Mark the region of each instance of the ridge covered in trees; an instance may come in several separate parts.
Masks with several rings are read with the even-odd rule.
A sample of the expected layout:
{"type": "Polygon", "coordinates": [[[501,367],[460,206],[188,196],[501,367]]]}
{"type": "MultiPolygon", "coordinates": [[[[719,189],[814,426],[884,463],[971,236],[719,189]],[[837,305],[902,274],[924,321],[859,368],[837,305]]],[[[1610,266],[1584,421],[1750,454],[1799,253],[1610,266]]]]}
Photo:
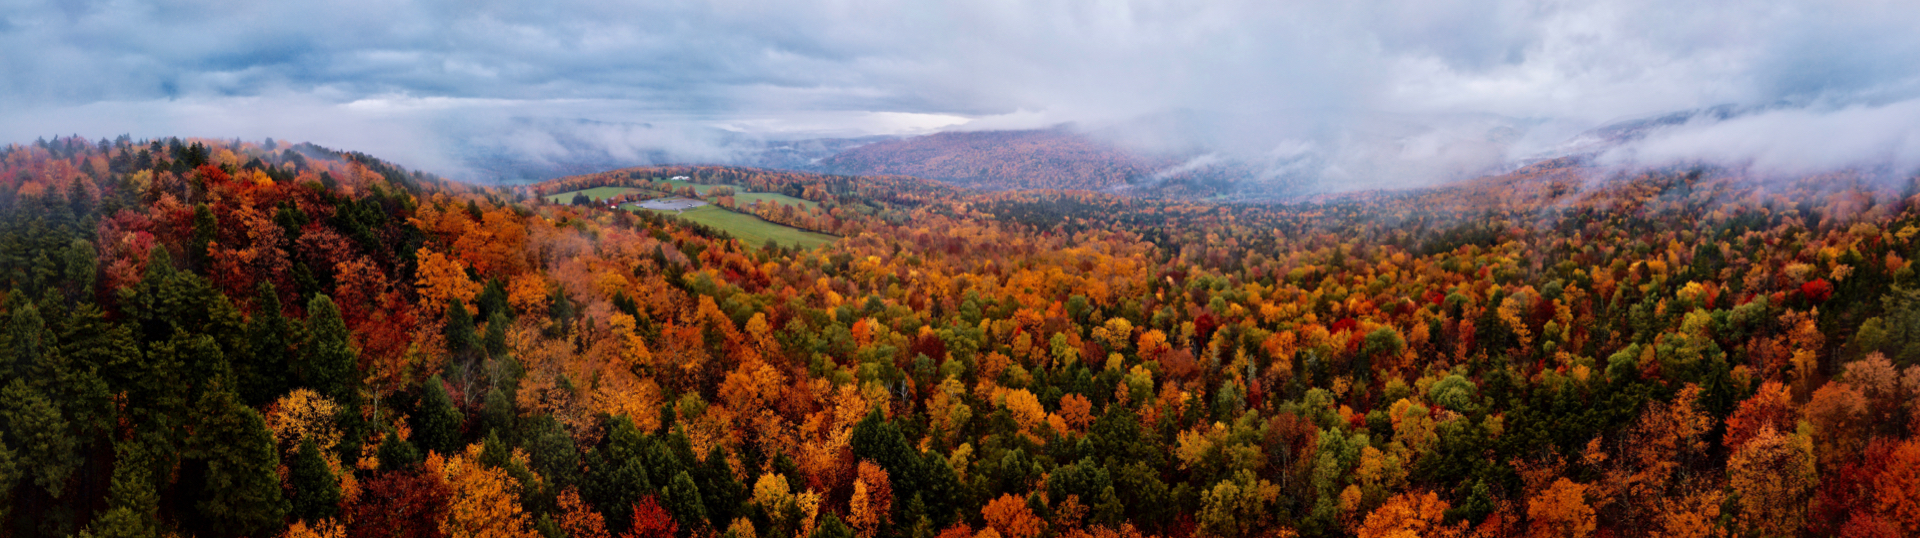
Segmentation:
{"type": "Polygon", "coordinates": [[[1436,189],[1330,197],[1288,204],[1216,204],[1066,191],[976,192],[907,177],[853,178],[726,167],[635,168],[512,188],[460,185],[351,152],[228,140],[60,137],[0,152],[0,536],[1070,537],[1505,536],[1905,536],[1920,525],[1920,282],[1913,267],[1920,221],[1914,186],[1836,173],[1772,182],[1707,167],[1604,173],[1566,160],[1436,189]],[[544,195],[680,175],[818,202],[761,217],[842,237],[812,251],[760,247],[663,215],[543,202],[544,195]]]}
{"type": "Polygon", "coordinates": [[[1180,164],[1178,159],[1146,156],[1061,128],[1035,130],[947,132],[855,146],[822,160],[815,166],[838,173],[907,175],[987,187],[1018,188],[1102,190],[1141,181],[1159,171],[1180,164]]]}

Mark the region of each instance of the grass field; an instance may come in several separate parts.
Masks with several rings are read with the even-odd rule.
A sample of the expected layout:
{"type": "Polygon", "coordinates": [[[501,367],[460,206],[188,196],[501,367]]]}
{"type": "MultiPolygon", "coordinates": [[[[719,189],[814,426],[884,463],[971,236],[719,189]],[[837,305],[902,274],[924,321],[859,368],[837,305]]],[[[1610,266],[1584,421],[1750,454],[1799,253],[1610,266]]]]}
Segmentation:
{"type": "MultiPolygon", "coordinates": [[[[725,231],[750,246],[757,247],[763,245],[770,239],[781,245],[809,250],[838,240],[835,236],[802,230],[769,222],[752,215],[748,215],[709,205],[677,212],[671,211],[656,211],[665,214],[676,215],[689,221],[725,231]]],[[[628,205],[629,210],[640,211],[652,211],[656,210],[635,208],[628,205]]]]}
{"type": "Polygon", "coordinates": [[[805,208],[813,209],[818,207],[818,202],[793,197],[778,193],[742,192],[737,192],[734,197],[738,206],[748,206],[763,201],[770,201],[777,204],[794,205],[805,208]]]}
{"type": "Polygon", "coordinates": [[[673,190],[688,186],[693,187],[698,194],[705,196],[711,188],[724,186],[733,188],[736,192],[734,196],[737,204],[741,206],[745,206],[762,201],[770,201],[778,204],[795,205],[811,209],[818,208],[818,202],[797,198],[783,194],[766,192],[747,192],[745,188],[737,185],[713,185],[693,183],[685,180],[662,180],[654,183],[664,183],[672,185],[673,190]]]}
{"type": "Polygon", "coordinates": [[[606,187],[599,187],[577,191],[571,191],[552,195],[545,197],[550,203],[565,204],[571,203],[575,194],[584,193],[596,201],[604,200],[619,195],[641,192],[641,189],[626,187],[619,187],[610,186],[606,187]]]}
{"type": "MultiPolygon", "coordinates": [[[[704,196],[710,188],[721,185],[700,184],[684,180],[655,180],[654,184],[664,183],[669,184],[676,190],[682,187],[690,186],[694,188],[697,193],[704,196]]],[[[737,191],[740,188],[735,187],[737,191]]]]}

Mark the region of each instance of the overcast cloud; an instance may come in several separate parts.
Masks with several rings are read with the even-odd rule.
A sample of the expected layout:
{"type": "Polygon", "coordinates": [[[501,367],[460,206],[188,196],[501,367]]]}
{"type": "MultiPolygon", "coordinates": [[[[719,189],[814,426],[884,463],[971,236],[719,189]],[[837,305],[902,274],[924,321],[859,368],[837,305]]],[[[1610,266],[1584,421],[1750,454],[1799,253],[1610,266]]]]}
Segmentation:
{"type": "Polygon", "coordinates": [[[1904,1],[1448,1],[1027,0],[766,2],[742,0],[632,2],[351,0],[330,2],[0,0],[0,143],[56,134],[276,138],[358,150],[459,178],[478,150],[526,160],[569,155],[583,145],[611,158],[723,161],[735,157],[743,140],[922,133],[940,129],[1029,128],[1074,121],[1137,143],[1183,145],[1291,163],[1300,151],[1317,152],[1325,174],[1377,187],[1474,170],[1552,148],[1576,132],[1614,120],[1723,104],[1788,106],[1720,125],[1689,125],[1647,139],[1616,158],[1711,158],[1789,168],[1830,165],[1852,156],[1920,162],[1920,9],[1904,1]],[[1197,116],[1171,133],[1125,133],[1169,112],[1197,116]]]}

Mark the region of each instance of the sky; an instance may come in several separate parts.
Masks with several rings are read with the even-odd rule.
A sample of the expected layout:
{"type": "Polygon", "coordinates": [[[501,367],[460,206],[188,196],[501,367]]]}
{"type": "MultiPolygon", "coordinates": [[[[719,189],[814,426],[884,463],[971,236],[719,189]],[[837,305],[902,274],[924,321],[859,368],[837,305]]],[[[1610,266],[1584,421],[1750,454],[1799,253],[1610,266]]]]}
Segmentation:
{"type": "Polygon", "coordinates": [[[1296,164],[1309,153],[1316,173],[1367,186],[1419,181],[1553,151],[1584,130],[1611,122],[1716,105],[1748,106],[1751,113],[1726,122],[1680,124],[1613,153],[1620,160],[1716,159],[1796,171],[1873,158],[1920,166],[1920,22],[1920,9],[1910,2],[1865,0],[1539,1],[1405,0],[1275,0],[643,1],[351,0],[320,2],[93,0],[0,0],[0,144],[56,135],[157,137],[171,135],[303,141],[367,153],[456,178],[471,174],[475,154],[525,160],[565,158],[584,145],[616,158],[726,163],[765,139],[921,134],[944,129],[1034,128],[1069,123],[1144,147],[1198,148],[1197,155],[1296,164]]]}

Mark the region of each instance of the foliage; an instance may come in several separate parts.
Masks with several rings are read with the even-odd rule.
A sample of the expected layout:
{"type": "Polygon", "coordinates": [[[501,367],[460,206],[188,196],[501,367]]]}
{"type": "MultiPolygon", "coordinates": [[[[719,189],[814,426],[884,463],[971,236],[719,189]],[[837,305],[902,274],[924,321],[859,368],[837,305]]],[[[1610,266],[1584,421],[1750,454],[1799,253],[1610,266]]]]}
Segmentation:
{"type": "MultiPolygon", "coordinates": [[[[506,535],[965,536],[1779,536],[1916,534],[1920,373],[1910,344],[1920,332],[1919,211],[1902,186],[1841,172],[1775,181],[1707,167],[1605,172],[1570,159],[1422,190],[1227,204],[1077,191],[978,192],[904,176],[857,177],[704,166],[630,168],[513,187],[456,185],[358,154],[222,140],[67,139],[0,149],[0,517],[9,535],[506,535]],[[838,238],[803,250],[745,240],[684,218],[565,203],[576,190],[628,198],[667,190],[711,198],[736,215],[838,238]]],[[[1049,144],[1062,155],[1080,151],[1047,132],[1003,139],[959,133],[934,139],[940,162],[845,161],[863,170],[938,171],[987,183],[1106,188],[1126,183],[1133,169],[1090,148],[1071,175],[1041,176],[993,145],[1049,144]]]]}

